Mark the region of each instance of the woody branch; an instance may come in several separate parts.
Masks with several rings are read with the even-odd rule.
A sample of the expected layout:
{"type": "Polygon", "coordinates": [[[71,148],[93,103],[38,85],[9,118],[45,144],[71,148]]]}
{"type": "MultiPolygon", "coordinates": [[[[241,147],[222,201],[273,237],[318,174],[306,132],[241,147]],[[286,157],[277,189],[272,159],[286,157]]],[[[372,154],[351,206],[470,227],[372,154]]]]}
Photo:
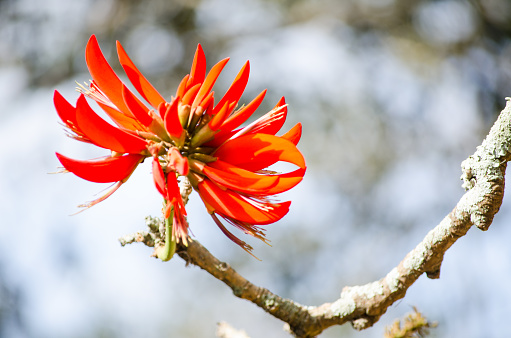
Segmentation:
{"type": "MultiPolygon", "coordinates": [[[[330,326],[351,322],[355,329],[360,330],[370,327],[380,318],[393,303],[404,297],[408,288],[424,273],[431,279],[439,278],[441,265],[445,252],[474,225],[481,230],[487,231],[502,203],[507,162],[511,159],[511,99],[507,98],[507,104],[484,141],[469,158],[462,162],[462,173],[463,187],[467,190],[454,208],[437,226],[433,228],[417,246],[405,256],[403,260],[382,279],[360,286],[344,287],[338,300],[318,306],[305,306],[279,296],[264,288],[252,284],[226,263],[220,261],[198,242],[194,241],[186,247],[182,245],[178,247],[178,255],[188,263],[198,266],[229,286],[237,297],[251,301],[268,313],[288,324],[290,332],[297,337],[314,337],[330,326]]],[[[142,242],[149,246],[154,246],[159,236],[156,232],[141,232],[121,239],[121,243],[142,242]]]]}

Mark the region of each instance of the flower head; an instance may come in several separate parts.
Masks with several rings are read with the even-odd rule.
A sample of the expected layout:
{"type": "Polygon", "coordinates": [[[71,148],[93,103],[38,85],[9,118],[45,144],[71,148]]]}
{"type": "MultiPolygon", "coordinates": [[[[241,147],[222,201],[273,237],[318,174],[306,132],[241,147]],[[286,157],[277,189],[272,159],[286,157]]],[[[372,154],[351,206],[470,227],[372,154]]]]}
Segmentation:
{"type": "Polygon", "coordinates": [[[246,62],[223,97],[215,104],[213,87],[228,59],[221,60],[206,74],[206,60],[202,47],[198,45],[190,73],[183,78],[174,96],[167,101],[149,82],[132,62],[119,42],[117,42],[117,53],[128,78],[142,99],[129,90],[112,69],[101,52],[95,36],[91,36],[86,48],[86,62],[92,77],[91,85],[79,87],[81,94],[74,107],[56,91],[54,97],[57,113],[66,126],[70,137],[110,150],[111,155],[95,160],[76,160],[57,153],[57,157],[66,170],[86,180],[100,183],[113,182],[115,186],[102,197],[85,205],[89,207],[105,199],[126,182],[139,163],[152,156],[154,182],[165,203],[163,211],[165,218],[172,218],[172,238],[185,244],[189,241],[185,207],[178,186],[178,179],[185,176],[200,196],[213,220],[225,235],[250,253],[252,248],[232,234],[223,224],[223,220],[244,232],[265,241],[264,231],[260,226],[278,221],[288,212],[290,202],[273,202],[271,197],[290,189],[301,181],[306,169],[304,158],[296,146],[301,136],[301,125],[297,124],[283,136],[275,136],[286,120],[287,106],[283,97],[272,110],[246,127],[239,127],[251,116],[261,103],[267,91],[262,92],[248,104],[237,108],[248,81],[250,65],[246,62]],[[296,165],[296,170],[286,173],[277,173],[266,169],[281,160],[296,165]],[[86,97],[95,101],[111,119],[115,126],[109,123],[95,113],[88,103],[86,97]]]}

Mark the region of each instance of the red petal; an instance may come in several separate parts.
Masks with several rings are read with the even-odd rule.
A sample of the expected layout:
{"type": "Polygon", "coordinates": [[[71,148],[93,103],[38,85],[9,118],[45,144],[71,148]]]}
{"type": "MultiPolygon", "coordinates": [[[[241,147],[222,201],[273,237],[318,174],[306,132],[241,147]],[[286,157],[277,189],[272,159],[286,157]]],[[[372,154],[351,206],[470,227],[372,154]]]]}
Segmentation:
{"type": "Polygon", "coordinates": [[[186,215],[186,210],[183,203],[181,197],[181,203],[174,203],[174,211],[172,229],[172,237],[178,244],[181,240],[185,246],[187,246],[188,240],[188,224],[185,217],[186,215]]]}
{"type": "Polygon", "coordinates": [[[78,126],[86,136],[88,138],[95,144],[101,147],[113,150],[120,153],[140,153],[146,149],[146,141],[141,138],[117,128],[111,125],[105,121],[94,112],[88,104],[84,96],[82,94],[77,101],[76,118],[78,126]]]}
{"type": "MultiPolygon", "coordinates": [[[[168,200],[169,202],[175,205],[176,204],[181,205],[183,209],[184,210],[184,203],[181,196],[176,175],[174,172],[169,172],[167,175],[167,180],[168,200]]],[[[183,215],[186,215],[186,211],[185,210],[183,215]]]]}
{"type": "Polygon", "coordinates": [[[58,91],[54,91],[54,103],[57,113],[61,119],[66,125],[75,135],[71,134],[71,137],[84,142],[91,142],[83,133],[79,128],[77,124],[76,117],[76,108],[71,105],[58,91]]]}
{"type": "Polygon", "coordinates": [[[149,109],[123,84],[122,87],[122,93],[123,99],[128,108],[133,116],[145,126],[148,127],[154,119],[148,114],[149,109]]]}
{"type": "Polygon", "coordinates": [[[207,111],[208,114],[211,110],[208,108],[214,104],[214,91],[211,91],[199,104],[199,106],[203,108],[203,111],[207,111]]]}
{"type": "Polygon", "coordinates": [[[242,129],[232,130],[247,120],[259,106],[263,99],[266,93],[266,89],[253,100],[246,106],[240,109],[232,115],[227,118],[224,123],[220,126],[219,131],[214,137],[214,139],[204,144],[205,146],[212,147],[217,147],[221,145],[228,139],[234,135],[242,129]]]}
{"type": "Polygon", "coordinates": [[[166,130],[171,136],[176,138],[180,138],[184,130],[179,119],[178,110],[178,106],[179,100],[175,99],[166,110],[164,117],[164,125],[166,130]]]}
{"type": "Polygon", "coordinates": [[[245,89],[248,82],[250,69],[250,65],[248,61],[247,61],[240,71],[235,79],[223,97],[218,103],[213,110],[213,114],[217,114],[217,110],[218,111],[223,108],[224,104],[227,102],[231,103],[234,102],[238,102],[245,89]]]}
{"type": "Polygon", "coordinates": [[[148,102],[156,109],[160,103],[166,101],[161,95],[143,75],[134,64],[129,57],[122,46],[118,40],[117,42],[117,51],[119,58],[119,60],[132,84],[144,99],[148,102]]]}
{"type": "Polygon", "coordinates": [[[201,45],[198,44],[191,69],[190,76],[191,80],[190,87],[196,84],[203,82],[206,74],[206,59],[201,45]]]}
{"type": "Polygon", "coordinates": [[[231,131],[225,132],[219,132],[215,134],[214,139],[203,144],[204,146],[213,148],[217,148],[234,135],[241,130],[241,129],[242,128],[231,131]]]}
{"type": "Polygon", "coordinates": [[[203,172],[208,178],[228,188],[242,193],[258,195],[269,195],[270,188],[274,187],[279,182],[279,177],[268,175],[259,175],[241,168],[232,165],[228,163],[217,160],[217,161],[209,163],[204,167],[203,172]]]}
{"type": "Polygon", "coordinates": [[[199,90],[201,85],[199,84],[195,84],[194,86],[186,90],[186,91],[183,97],[182,102],[185,105],[191,105],[193,101],[196,97],[197,93],[199,90]]]}
{"type": "Polygon", "coordinates": [[[285,139],[276,136],[265,134],[248,134],[229,140],[217,149],[212,155],[218,158],[218,159],[251,171],[255,171],[263,169],[279,161],[284,161],[294,164],[303,169],[306,167],[303,156],[293,143],[285,139]]]}
{"type": "Polygon", "coordinates": [[[95,35],[92,35],[87,44],[85,56],[87,65],[90,73],[93,79],[101,90],[112,102],[120,110],[129,116],[130,114],[129,110],[125,104],[122,95],[122,83],[121,81],[112,69],[106,60],[99,46],[95,35]]]}
{"type": "Polygon", "coordinates": [[[229,117],[223,124],[220,128],[222,132],[225,131],[230,131],[239,126],[248,119],[259,106],[263,100],[267,90],[264,90],[253,100],[246,106],[242,108],[229,117]]]}
{"type": "MultiPolygon", "coordinates": [[[[167,205],[172,205],[174,213],[172,228],[172,236],[174,240],[179,243],[182,239],[184,245],[187,245],[188,229],[188,224],[185,217],[186,215],[186,210],[180,192],[176,176],[174,172],[169,172],[167,175],[167,185],[168,197],[166,198],[167,202],[167,205]]],[[[166,218],[170,215],[165,215],[166,218]]]]}
{"type": "Polygon", "coordinates": [[[98,102],[97,103],[107,114],[119,127],[134,131],[139,130],[145,130],[144,126],[137,120],[134,117],[128,116],[116,109],[108,105],[98,102]]]}
{"type": "Polygon", "coordinates": [[[251,125],[246,127],[247,129],[246,133],[259,133],[275,135],[282,127],[284,125],[287,115],[287,107],[285,104],[284,97],[282,97],[277,105],[269,112],[257,120],[251,125]]]}
{"type": "Polygon", "coordinates": [[[136,154],[131,154],[119,157],[110,157],[100,160],[78,160],[72,159],[58,153],[56,153],[57,156],[62,165],[69,171],[86,180],[99,183],[105,183],[122,181],[128,178],[137,166],[144,158],[144,156],[136,154]]]}
{"type": "Polygon", "coordinates": [[[192,108],[195,108],[210,91],[224,67],[229,60],[229,58],[226,58],[217,63],[215,66],[213,66],[203,83],[192,105],[192,108]]]}
{"type": "Polygon", "coordinates": [[[288,110],[286,104],[285,99],[286,98],[282,97],[277,104],[273,109],[273,110],[282,111],[284,115],[280,118],[270,122],[265,125],[264,127],[260,128],[258,132],[274,135],[281,129],[284,124],[286,120],[288,110]],[[283,107],[282,109],[278,109],[279,107],[283,107]]]}
{"type": "Polygon", "coordinates": [[[169,166],[181,175],[185,176],[187,175],[189,171],[189,166],[187,157],[183,157],[177,148],[172,148],[169,153],[169,166]]]}
{"type": "Polygon", "coordinates": [[[275,109],[281,106],[282,106],[286,105],[285,98],[286,97],[281,97],[274,108],[272,109],[275,109]]]}
{"type": "Polygon", "coordinates": [[[302,131],[302,127],[301,123],[298,123],[286,133],[280,137],[288,140],[294,144],[297,145],[301,137],[302,131]]]}
{"type": "Polygon", "coordinates": [[[228,102],[226,102],[220,111],[217,112],[212,119],[208,124],[211,130],[216,131],[219,127],[225,120],[227,118],[228,110],[229,112],[228,106],[228,102]]]}
{"type": "Polygon", "coordinates": [[[56,89],[54,92],[54,103],[57,113],[62,121],[72,130],[76,130],[76,108],[71,105],[56,89]]]}
{"type": "Polygon", "coordinates": [[[279,194],[288,190],[292,188],[302,181],[303,177],[305,173],[306,169],[300,168],[292,172],[278,175],[274,175],[279,178],[278,182],[275,186],[270,188],[267,192],[267,195],[279,194]]]}
{"type": "Polygon", "coordinates": [[[167,199],[167,191],[165,181],[165,177],[161,166],[158,159],[155,157],[153,157],[152,168],[153,175],[153,179],[155,183],[155,185],[160,194],[166,199],[167,199]]]}
{"type": "Polygon", "coordinates": [[[227,187],[228,188],[244,193],[256,195],[266,195],[268,196],[282,193],[292,188],[302,181],[306,169],[300,168],[289,173],[274,175],[260,175],[240,168],[219,160],[208,163],[204,170],[204,174],[214,181],[227,187]],[[241,176],[239,180],[239,186],[229,185],[229,183],[219,181],[210,175],[208,175],[208,171],[212,168],[218,169],[223,173],[229,173],[241,176]],[[265,182],[261,181],[255,189],[250,189],[248,179],[258,179],[264,178],[265,182]],[[269,184],[265,187],[260,184],[265,184],[269,184]],[[269,183],[273,180],[273,183],[269,183]]]}
{"type": "Polygon", "coordinates": [[[176,92],[176,97],[183,97],[183,96],[185,92],[187,87],[186,85],[190,76],[189,77],[189,74],[185,76],[181,81],[176,92]]]}
{"type": "Polygon", "coordinates": [[[199,193],[205,204],[210,206],[216,212],[224,216],[237,220],[251,224],[260,224],[260,225],[273,223],[281,219],[289,210],[290,202],[277,203],[273,203],[244,199],[241,195],[230,190],[223,190],[209,180],[204,180],[198,184],[199,193]]]}

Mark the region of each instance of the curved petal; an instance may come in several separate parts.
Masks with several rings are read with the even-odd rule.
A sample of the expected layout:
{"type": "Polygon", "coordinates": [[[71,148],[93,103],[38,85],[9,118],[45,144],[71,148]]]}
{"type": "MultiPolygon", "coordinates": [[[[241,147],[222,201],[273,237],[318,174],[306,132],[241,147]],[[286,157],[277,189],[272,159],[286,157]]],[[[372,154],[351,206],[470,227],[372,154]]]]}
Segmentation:
{"type": "Polygon", "coordinates": [[[168,152],[169,166],[170,167],[178,173],[184,176],[188,174],[189,170],[189,166],[188,159],[187,157],[183,157],[177,148],[173,148],[168,152]]]}
{"type": "Polygon", "coordinates": [[[144,159],[144,155],[133,154],[117,157],[110,157],[99,160],[80,160],[72,159],[58,153],[56,154],[60,162],[65,168],[65,169],[81,178],[92,182],[101,183],[106,183],[122,181],[128,178],[140,162],[144,159]]]}
{"type": "MultiPolygon", "coordinates": [[[[188,237],[188,224],[185,217],[187,215],[184,203],[179,189],[178,182],[176,176],[174,172],[169,172],[167,175],[167,186],[168,196],[166,198],[168,205],[172,205],[174,213],[173,217],[172,232],[172,238],[178,242],[182,241],[184,245],[187,245],[188,237]]],[[[165,217],[169,217],[169,215],[165,215],[165,217]]]]}
{"type": "Polygon", "coordinates": [[[217,147],[223,144],[227,140],[242,130],[242,128],[234,130],[233,129],[237,127],[247,120],[259,106],[264,98],[266,92],[266,88],[254,99],[246,106],[242,108],[235,112],[225,120],[219,129],[220,131],[214,135],[214,138],[206,143],[205,142],[205,146],[212,147],[217,147]]]}
{"type": "Polygon", "coordinates": [[[69,136],[77,140],[85,142],[91,142],[83,133],[78,126],[76,119],[76,108],[69,103],[59,92],[55,90],[54,95],[54,104],[58,115],[62,121],[67,127],[71,132],[69,136]]]}
{"type": "Polygon", "coordinates": [[[243,169],[222,161],[217,160],[209,163],[204,167],[203,172],[208,178],[228,188],[242,193],[258,195],[269,195],[270,188],[274,187],[279,182],[279,177],[270,175],[259,175],[247,170],[243,169]]]}
{"type": "Polygon", "coordinates": [[[166,130],[170,136],[176,138],[180,138],[184,130],[179,119],[178,111],[178,107],[179,99],[176,99],[171,102],[170,106],[167,107],[164,117],[164,126],[166,130]]]}
{"type": "Polygon", "coordinates": [[[258,123],[255,124],[250,132],[253,133],[261,133],[274,135],[281,129],[284,124],[286,120],[287,114],[287,108],[284,96],[282,97],[274,108],[260,119],[258,119],[258,123]]]}
{"type": "Polygon", "coordinates": [[[240,167],[247,170],[254,171],[263,169],[279,161],[284,161],[294,164],[303,169],[306,167],[304,157],[292,142],[276,136],[267,134],[248,134],[227,141],[215,151],[212,155],[216,157],[220,160],[240,167]]]}
{"type": "Polygon", "coordinates": [[[253,113],[259,106],[263,100],[267,90],[265,89],[255,98],[246,106],[240,109],[230,116],[225,121],[220,128],[221,132],[225,132],[230,131],[238,127],[250,117],[253,113]]]}
{"type": "Polygon", "coordinates": [[[237,103],[241,97],[245,89],[248,82],[250,70],[250,65],[248,60],[239,72],[229,88],[225,94],[215,107],[212,114],[214,115],[218,113],[219,110],[221,110],[226,102],[232,103],[233,102],[237,103]]]}
{"type": "Polygon", "coordinates": [[[74,131],[80,131],[77,129],[76,116],[76,108],[71,105],[56,89],[54,92],[54,103],[57,113],[60,118],[66,125],[68,127],[74,131]]]}
{"type": "Polygon", "coordinates": [[[284,98],[281,98],[278,105],[269,112],[262,116],[252,123],[245,127],[237,134],[233,137],[238,137],[245,134],[251,134],[260,133],[274,135],[281,129],[285,122],[287,115],[287,107],[285,104],[284,98]],[[281,102],[284,105],[280,105],[281,102]]]}
{"type": "Polygon", "coordinates": [[[194,99],[195,99],[198,92],[200,90],[201,84],[196,84],[191,87],[186,89],[186,90],[183,96],[182,97],[182,104],[187,105],[191,105],[194,99]]]}
{"type": "Polygon", "coordinates": [[[122,83],[121,81],[110,66],[102,53],[96,38],[93,34],[87,43],[85,56],[87,65],[90,73],[94,81],[102,92],[109,98],[116,107],[127,115],[131,115],[129,109],[125,104],[122,95],[122,83]]]}
{"type": "Polygon", "coordinates": [[[227,62],[230,60],[227,58],[222,60],[212,67],[212,68],[206,77],[194,101],[193,100],[192,108],[196,108],[205,96],[207,96],[227,62]]]}
{"type": "Polygon", "coordinates": [[[98,146],[116,151],[120,153],[140,153],[146,149],[146,141],[139,137],[124,131],[113,126],[105,121],[94,112],[88,104],[84,96],[82,94],[77,101],[76,118],[77,124],[80,129],[92,142],[98,146]]]}
{"type": "Polygon", "coordinates": [[[230,190],[223,190],[210,180],[204,180],[198,184],[199,193],[203,201],[207,206],[209,211],[219,213],[220,215],[251,224],[257,224],[261,225],[273,223],[279,220],[286,215],[289,210],[290,202],[274,203],[259,201],[253,199],[245,198],[241,195],[230,190]]]}
{"type": "Polygon", "coordinates": [[[104,104],[100,102],[96,101],[98,105],[102,108],[113,121],[117,125],[122,128],[134,131],[140,130],[144,130],[144,126],[137,120],[133,116],[129,116],[118,110],[112,106],[104,104]]]}
{"type": "Polygon", "coordinates": [[[168,198],[170,203],[175,204],[181,205],[184,213],[186,216],[186,212],[184,207],[184,203],[182,199],[176,175],[174,172],[169,172],[167,175],[167,182],[168,198]]]}
{"type": "Polygon", "coordinates": [[[182,242],[187,247],[189,239],[188,236],[188,229],[189,225],[186,219],[186,210],[181,199],[181,203],[174,203],[174,209],[172,229],[172,238],[178,243],[182,242]]]}
{"type": "Polygon", "coordinates": [[[187,87],[188,80],[190,77],[189,73],[188,75],[187,75],[183,78],[178,86],[176,93],[176,97],[183,97],[184,93],[185,94],[187,87]]]}
{"type": "Polygon", "coordinates": [[[168,195],[165,182],[165,177],[161,166],[158,159],[155,157],[153,157],[152,167],[153,179],[155,183],[155,185],[159,193],[166,199],[168,198],[167,194],[168,195]]]}
{"type": "Polygon", "coordinates": [[[209,163],[204,167],[203,172],[206,176],[217,183],[222,185],[230,189],[243,193],[255,195],[264,195],[268,196],[282,193],[292,188],[302,181],[304,175],[306,170],[301,168],[288,173],[273,175],[263,175],[254,173],[219,160],[209,163]]]}
{"type": "Polygon", "coordinates": [[[305,168],[300,168],[296,170],[289,173],[273,175],[279,177],[278,183],[267,191],[267,195],[273,195],[282,193],[292,188],[302,181],[306,170],[305,168]]]}
{"type": "Polygon", "coordinates": [[[198,44],[194,57],[191,69],[190,76],[190,83],[186,87],[190,87],[203,82],[206,74],[206,58],[202,46],[198,44]]]}
{"type": "Polygon", "coordinates": [[[281,136],[280,137],[288,140],[294,144],[297,145],[301,137],[302,131],[302,127],[301,123],[297,123],[296,125],[283,135],[281,136]]]}
{"type": "Polygon", "coordinates": [[[227,101],[222,108],[216,113],[208,124],[210,128],[212,131],[216,131],[225,120],[227,116],[229,110],[228,103],[227,101]]]}
{"type": "Polygon", "coordinates": [[[138,121],[145,126],[149,127],[154,119],[148,114],[149,109],[123,84],[122,87],[122,95],[124,102],[134,117],[138,121]]]}
{"type": "Polygon", "coordinates": [[[127,75],[133,85],[143,98],[148,102],[149,102],[156,110],[160,103],[165,102],[165,100],[162,96],[143,75],[134,64],[127,54],[122,46],[118,40],[117,42],[117,51],[119,60],[127,75]]]}
{"type": "Polygon", "coordinates": [[[204,111],[208,112],[210,111],[209,109],[211,105],[211,108],[214,104],[214,91],[211,91],[207,96],[202,99],[198,106],[202,107],[202,111],[204,112],[204,111]]]}
{"type": "Polygon", "coordinates": [[[213,148],[217,148],[229,139],[234,135],[238,133],[241,129],[242,128],[234,130],[233,131],[219,132],[215,134],[213,139],[203,144],[204,146],[213,148]]]}

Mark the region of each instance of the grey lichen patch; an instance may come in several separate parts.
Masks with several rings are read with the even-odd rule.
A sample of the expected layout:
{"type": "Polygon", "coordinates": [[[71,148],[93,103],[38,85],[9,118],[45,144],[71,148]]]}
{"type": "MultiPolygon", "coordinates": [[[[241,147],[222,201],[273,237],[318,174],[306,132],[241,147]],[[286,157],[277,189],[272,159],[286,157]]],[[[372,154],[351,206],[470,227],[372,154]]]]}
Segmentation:
{"type": "Polygon", "coordinates": [[[341,317],[341,318],[349,315],[355,311],[357,306],[357,300],[364,302],[364,303],[368,301],[370,302],[374,300],[378,297],[381,298],[385,293],[385,289],[381,282],[376,281],[365,285],[349,287],[344,288],[341,294],[340,299],[335,302],[331,305],[331,309],[335,315],[341,317]]]}
{"type": "Polygon", "coordinates": [[[150,216],[146,216],[145,221],[146,225],[150,230],[152,232],[158,232],[162,222],[160,218],[150,216]]]}
{"type": "Polygon", "coordinates": [[[275,295],[271,294],[265,294],[262,299],[264,307],[271,310],[275,310],[280,305],[278,300],[277,300],[275,295]]]}
{"type": "Polygon", "coordinates": [[[449,233],[450,230],[452,226],[452,220],[450,216],[451,215],[447,215],[434,229],[430,231],[427,236],[423,241],[424,242],[428,241],[429,245],[429,250],[434,246],[438,245],[438,244],[443,242],[445,238],[449,233]]]}
{"type": "Polygon", "coordinates": [[[511,101],[508,100],[505,108],[501,113],[498,119],[481,145],[476,148],[476,152],[464,161],[462,163],[462,174],[461,178],[464,182],[463,187],[467,190],[474,188],[476,184],[480,184],[483,177],[487,180],[499,180],[503,178],[504,172],[498,168],[505,162],[509,160],[511,156],[510,152],[511,146],[511,128],[508,127],[511,125],[511,101]]]}
{"type": "Polygon", "coordinates": [[[226,263],[225,262],[221,262],[221,263],[216,266],[216,267],[219,271],[224,272],[228,270],[230,266],[226,263]]]}
{"type": "Polygon", "coordinates": [[[399,290],[401,284],[400,276],[399,272],[397,268],[393,268],[387,275],[385,278],[385,282],[391,292],[395,292],[399,290]]]}
{"type": "Polygon", "coordinates": [[[460,200],[457,206],[455,215],[454,216],[458,219],[462,219],[465,214],[470,214],[470,223],[480,228],[484,222],[486,224],[486,216],[482,212],[481,208],[481,204],[485,202],[487,195],[492,194],[492,183],[486,180],[478,182],[477,187],[466,193],[460,200]]]}
{"type": "Polygon", "coordinates": [[[420,271],[425,259],[428,255],[429,248],[423,243],[431,243],[437,240],[435,235],[437,235],[433,230],[428,233],[423,241],[414,249],[409,253],[401,263],[404,270],[410,273],[420,271]]]}
{"type": "Polygon", "coordinates": [[[353,295],[350,291],[351,288],[344,290],[341,295],[340,299],[331,304],[331,310],[335,317],[343,318],[351,314],[356,310],[356,303],[353,297],[353,295]]]}
{"type": "Polygon", "coordinates": [[[361,296],[368,299],[374,299],[375,297],[384,295],[384,289],[383,284],[378,281],[376,281],[371,283],[360,286],[352,287],[351,290],[357,293],[361,296]]]}

